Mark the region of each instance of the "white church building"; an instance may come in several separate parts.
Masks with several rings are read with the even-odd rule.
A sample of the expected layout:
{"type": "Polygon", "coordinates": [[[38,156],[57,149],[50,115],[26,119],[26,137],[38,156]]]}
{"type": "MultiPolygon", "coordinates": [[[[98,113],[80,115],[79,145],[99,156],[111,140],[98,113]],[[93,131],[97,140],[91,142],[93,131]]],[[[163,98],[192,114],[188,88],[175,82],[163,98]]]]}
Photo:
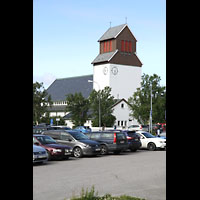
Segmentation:
{"type": "MultiPolygon", "coordinates": [[[[137,120],[130,117],[130,110],[127,103],[128,98],[132,96],[136,89],[140,87],[141,82],[142,68],[142,64],[136,54],[136,40],[133,34],[130,30],[127,24],[123,24],[118,26],[112,27],[107,30],[98,41],[100,46],[99,53],[96,58],[92,61],[93,69],[93,75],[89,75],[59,79],[57,79],[48,87],[47,92],[51,96],[53,103],[53,107],[49,108],[50,116],[59,116],[64,117],[68,126],[72,127],[73,125],[70,120],[69,114],[65,111],[66,105],[66,95],[72,93],[72,94],[76,93],[81,92],[85,98],[89,97],[89,96],[93,89],[98,90],[102,90],[108,85],[111,89],[111,93],[117,101],[112,107],[114,108],[113,114],[116,118],[115,125],[118,128],[126,128],[133,124],[138,124],[137,120]],[[89,80],[93,83],[87,81],[89,80]]],[[[91,126],[91,122],[92,121],[88,120],[85,125],[91,126]]]]}

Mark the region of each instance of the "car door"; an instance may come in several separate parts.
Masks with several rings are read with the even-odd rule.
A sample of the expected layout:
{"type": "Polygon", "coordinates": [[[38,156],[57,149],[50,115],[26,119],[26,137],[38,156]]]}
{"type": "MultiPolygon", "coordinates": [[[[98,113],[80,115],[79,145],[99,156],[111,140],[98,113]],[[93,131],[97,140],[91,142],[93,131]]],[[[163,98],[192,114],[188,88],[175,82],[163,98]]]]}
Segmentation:
{"type": "Polygon", "coordinates": [[[142,143],[141,148],[147,148],[148,141],[148,137],[147,139],[143,134],[138,133],[140,137],[141,145],[142,143]]]}
{"type": "Polygon", "coordinates": [[[60,138],[61,139],[57,140],[58,143],[69,146],[73,148],[75,146],[76,142],[72,136],[70,134],[64,133],[61,132],[60,137],[60,138]]]}

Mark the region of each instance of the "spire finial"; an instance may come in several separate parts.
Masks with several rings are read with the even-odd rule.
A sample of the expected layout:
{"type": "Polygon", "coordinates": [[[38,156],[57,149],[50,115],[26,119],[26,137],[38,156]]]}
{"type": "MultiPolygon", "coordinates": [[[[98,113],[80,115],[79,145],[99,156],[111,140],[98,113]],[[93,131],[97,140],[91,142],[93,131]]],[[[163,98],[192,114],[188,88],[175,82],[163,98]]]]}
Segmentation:
{"type": "Polygon", "coordinates": [[[127,17],[125,17],[125,22],[127,25],[127,17]]]}
{"type": "Polygon", "coordinates": [[[111,29],[111,24],[112,22],[110,20],[109,24],[110,22],[110,27],[111,29]]]}

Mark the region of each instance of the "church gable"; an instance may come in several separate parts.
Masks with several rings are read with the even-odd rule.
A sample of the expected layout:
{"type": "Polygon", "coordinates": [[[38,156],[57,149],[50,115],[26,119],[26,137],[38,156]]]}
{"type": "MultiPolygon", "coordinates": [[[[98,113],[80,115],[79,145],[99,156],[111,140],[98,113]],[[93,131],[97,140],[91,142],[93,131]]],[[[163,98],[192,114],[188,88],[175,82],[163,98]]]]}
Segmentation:
{"type": "Polygon", "coordinates": [[[123,53],[119,51],[118,51],[115,56],[113,56],[112,60],[111,58],[109,62],[113,64],[116,64],[127,65],[141,67],[142,65],[141,61],[139,59],[136,54],[133,54],[129,55],[129,53],[123,53]]]}

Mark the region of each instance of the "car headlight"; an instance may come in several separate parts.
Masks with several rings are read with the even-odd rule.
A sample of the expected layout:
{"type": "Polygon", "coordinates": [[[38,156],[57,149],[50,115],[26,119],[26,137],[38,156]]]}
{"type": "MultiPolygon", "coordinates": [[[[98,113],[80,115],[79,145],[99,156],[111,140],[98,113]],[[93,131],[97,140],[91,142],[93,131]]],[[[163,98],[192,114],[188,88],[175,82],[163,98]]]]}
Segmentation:
{"type": "Polygon", "coordinates": [[[53,149],[53,153],[62,152],[62,150],[60,149],[53,149]]]}
{"type": "Polygon", "coordinates": [[[84,147],[88,148],[92,147],[90,145],[85,145],[84,147]]]}

